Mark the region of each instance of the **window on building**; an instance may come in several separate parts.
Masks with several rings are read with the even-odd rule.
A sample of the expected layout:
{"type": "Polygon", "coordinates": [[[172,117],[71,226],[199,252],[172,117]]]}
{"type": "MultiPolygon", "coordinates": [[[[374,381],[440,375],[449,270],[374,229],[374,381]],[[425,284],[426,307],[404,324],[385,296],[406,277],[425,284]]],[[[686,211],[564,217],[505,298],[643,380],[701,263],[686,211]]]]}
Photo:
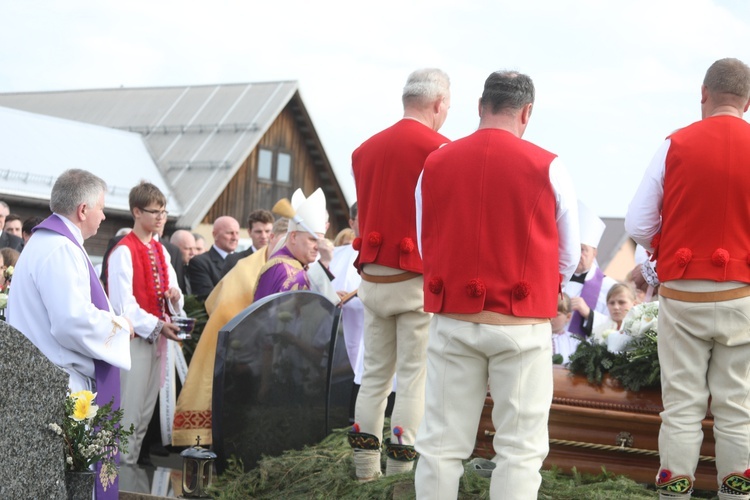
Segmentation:
{"type": "Polygon", "coordinates": [[[258,157],[258,179],[270,180],[272,179],[273,159],[273,151],[265,149],[260,149],[258,157]]]}
{"type": "Polygon", "coordinates": [[[257,167],[258,187],[257,198],[261,205],[258,206],[270,207],[277,201],[282,198],[289,198],[292,193],[292,183],[294,175],[292,154],[287,151],[259,148],[258,153],[258,163],[257,167]]]}
{"type": "Polygon", "coordinates": [[[283,152],[279,152],[277,158],[276,181],[283,183],[289,183],[291,178],[291,155],[283,152]]]}

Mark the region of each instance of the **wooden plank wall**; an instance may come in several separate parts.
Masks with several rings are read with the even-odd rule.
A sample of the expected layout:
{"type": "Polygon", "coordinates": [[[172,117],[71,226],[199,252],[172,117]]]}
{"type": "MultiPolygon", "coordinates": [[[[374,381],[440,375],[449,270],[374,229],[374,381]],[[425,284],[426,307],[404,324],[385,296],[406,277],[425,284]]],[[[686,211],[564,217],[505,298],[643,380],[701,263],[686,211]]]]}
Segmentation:
{"type": "MultiPolygon", "coordinates": [[[[292,182],[288,189],[270,189],[267,183],[257,182],[257,168],[258,148],[253,150],[204,218],[202,223],[211,224],[220,215],[231,215],[239,221],[242,227],[246,227],[246,217],[253,210],[261,208],[270,210],[276,201],[282,197],[290,197],[294,190],[300,187],[307,196],[323,184],[316,169],[303,133],[299,130],[293,113],[288,105],[280,114],[261,139],[258,147],[288,152],[292,157],[292,182]]],[[[341,228],[347,227],[346,217],[331,217],[331,225],[327,236],[333,238],[341,228]]],[[[334,213],[332,208],[343,208],[345,214],[349,210],[340,199],[328,199],[329,212],[334,213]]]]}

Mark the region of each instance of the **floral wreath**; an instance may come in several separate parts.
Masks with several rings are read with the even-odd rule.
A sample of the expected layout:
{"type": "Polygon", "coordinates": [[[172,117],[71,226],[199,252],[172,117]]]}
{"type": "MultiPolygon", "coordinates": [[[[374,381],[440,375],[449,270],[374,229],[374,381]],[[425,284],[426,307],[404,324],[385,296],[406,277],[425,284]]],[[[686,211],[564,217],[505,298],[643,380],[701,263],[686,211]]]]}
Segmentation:
{"type": "Polygon", "coordinates": [[[660,367],[658,359],[658,316],[659,302],[649,302],[633,306],[623,321],[621,331],[610,329],[582,341],[575,352],[571,355],[568,367],[571,372],[586,376],[589,383],[601,385],[604,375],[608,373],[627,390],[636,391],[646,388],[658,387],[660,383],[660,367]]]}

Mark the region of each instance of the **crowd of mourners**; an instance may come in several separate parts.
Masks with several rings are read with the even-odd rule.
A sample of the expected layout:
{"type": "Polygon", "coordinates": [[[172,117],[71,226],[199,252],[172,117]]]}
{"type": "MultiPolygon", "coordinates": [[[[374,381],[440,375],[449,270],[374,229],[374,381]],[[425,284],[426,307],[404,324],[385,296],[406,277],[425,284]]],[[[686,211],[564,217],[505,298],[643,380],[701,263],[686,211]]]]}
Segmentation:
{"type": "MultiPolygon", "coordinates": [[[[552,358],[565,365],[581,340],[620,330],[630,308],[641,302],[659,299],[659,353],[663,406],[655,484],[661,499],[690,499],[702,440],[701,423],[709,408],[714,419],[718,495],[721,500],[750,500],[750,208],[750,125],[743,118],[750,105],[750,67],[736,59],[718,59],[707,71],[700,90],[701,119],[671,133],[658,148],[628,208],[624,227],[637,245],[634,270],[620,283],[605,275],[596,259],[605,225],[579,198],[562,158],[523,138],[536,103],[533,79],[517,71],[495,71],[486,78],[478,105],[478,130],[453,141],[439,133],[450,109],[450,79],[441,69],[421,69],[409,74],[402,94],[403,118],[362,143],[351,155],[357,201],[350,209],[350,226],[330,241],[325,192],[296,190],[279,218],[265,208],[250,212],[245,226],[253,245],[239,253],[240,223],[229,215],[214,220],[211,246],[187,229],[163,237],[168,214],[166,197],[154,184],[143,181],[128,196],[134,224],[113,238],[98,271],[82,246],[104,220],[106,182],[88,170],[66,170],[51,188],[50,217],[21,219],[0,201],[0,287],[7,297],[6,319],[70,376],[70,390],[94,389],[103,405],[112,397],[136,430],[122,464],[149,465],[147,432],[156,407],[174,420],[161,419],[161,445],[185,446],[211,443],[211,399],[218,330],[252,302],[280,292],[314,289],[342,307],[347,351],[353,372],[350,442],[356,481],[366,482],[415,469],[415,486],[418,499],[456,498],[466,459],[471,456],[488,388],[494,401],[491,499],[535,499],[541,482],[539,471],[549,450],[547,426],[552,396],[552,358]],[[209,318],[188,368],[179,397],[165,384],[181,355],[179,324],[188,294],[204,302],[209,318]]],[[[97,489],[97,498],[116,498],[111,490],[97,489]]]]}

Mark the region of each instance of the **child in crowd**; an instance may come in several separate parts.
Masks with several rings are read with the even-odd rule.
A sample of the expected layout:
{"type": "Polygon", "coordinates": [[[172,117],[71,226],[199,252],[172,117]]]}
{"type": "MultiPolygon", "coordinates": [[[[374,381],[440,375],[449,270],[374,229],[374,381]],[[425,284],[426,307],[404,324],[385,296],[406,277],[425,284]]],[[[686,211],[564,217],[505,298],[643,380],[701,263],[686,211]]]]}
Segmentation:
{"type": "Polygon", "coordinates": [[[596,326],[593,333],[595,334],[609,329],[620,330],[622,326],[622,322],[629,311],[636,303],[636,297],[635,292],[632,286],[623,282],[617,282],[609,291],[607,295],[607,305],[609,313],[609,318],[596,326]]]}
{"type": "Polygon", "coordinates": [[[558,299],[558,311],[557,316],[551,319],[553,357],[559,354],[562,358],[561,363],[566,365],[569,361],[569,357],[576,349],[580,341],[576,336],[567,331],[566,327],[572,315],[571,301],[569,296],[565,293],[561,293],[558,299]]]}

